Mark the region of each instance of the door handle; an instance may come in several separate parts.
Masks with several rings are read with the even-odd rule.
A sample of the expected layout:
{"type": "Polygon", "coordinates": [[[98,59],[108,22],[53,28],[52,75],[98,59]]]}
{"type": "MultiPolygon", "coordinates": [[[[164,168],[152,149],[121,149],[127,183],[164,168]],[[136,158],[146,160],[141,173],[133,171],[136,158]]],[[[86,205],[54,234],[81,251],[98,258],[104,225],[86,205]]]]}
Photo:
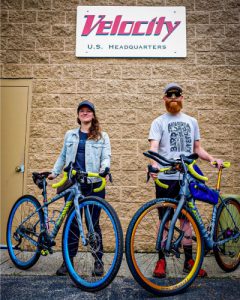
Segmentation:
{"type": "Polygon", "coordinates": [[[18,173],[24,173],[24,165],[23,164],[19,166],[16,166],[15,171],[18,173]]]}

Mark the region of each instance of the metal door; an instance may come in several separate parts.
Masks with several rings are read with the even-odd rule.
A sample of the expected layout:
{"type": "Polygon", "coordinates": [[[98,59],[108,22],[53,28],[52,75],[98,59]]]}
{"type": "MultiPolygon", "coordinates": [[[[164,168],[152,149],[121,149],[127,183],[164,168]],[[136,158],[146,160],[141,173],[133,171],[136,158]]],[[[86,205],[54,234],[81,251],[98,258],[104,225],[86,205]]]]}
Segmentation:
{"type": "Polygon", "coordinates": [[[0,164],[1,170],[1,177],[0,184],[1,196],[0,201],[1,207],[0,211],[1,229],[1,245],[6,245],[6,229],[8,217],[12,206],[17,199],[24,193],[26,177],[27,159],[27,152],[29,128],[29,112],[31,96],[31,80],[1,80],[1,126],[0,130],[1,134],[1,160],[0,164]]]}

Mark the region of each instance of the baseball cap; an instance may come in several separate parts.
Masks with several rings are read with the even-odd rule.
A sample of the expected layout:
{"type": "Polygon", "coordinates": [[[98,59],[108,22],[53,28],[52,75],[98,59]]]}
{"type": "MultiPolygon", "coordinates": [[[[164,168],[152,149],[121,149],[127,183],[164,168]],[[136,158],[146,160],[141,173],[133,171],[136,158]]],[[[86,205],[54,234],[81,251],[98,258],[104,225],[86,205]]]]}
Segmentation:
{"type": "Polygon", "coordinates": [[[80,103],[79,104],[77,109],[77,113],[78,113],[80,109],[84,106],[86,106],[94,112],[95,112],[95,108],[93,103],[87,100],[85,100],[80,103]]]}
{"type": "Polygon", "coordinates": [[[168,83],[164,89],[164,94],[166,94],[169,90],[174,89],[179,90],[182,94],[182,90],[181,86],[176,83],[169,83],[169,85],[168,83]]]}

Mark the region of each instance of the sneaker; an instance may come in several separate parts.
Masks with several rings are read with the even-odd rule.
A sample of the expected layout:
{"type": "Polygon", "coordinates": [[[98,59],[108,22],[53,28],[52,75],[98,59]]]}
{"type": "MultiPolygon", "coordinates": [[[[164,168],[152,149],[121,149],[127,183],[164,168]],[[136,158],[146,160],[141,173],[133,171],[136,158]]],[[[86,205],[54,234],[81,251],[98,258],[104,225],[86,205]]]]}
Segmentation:
{"type": "MultiPolygon", "coordinates": [[[[65,276],[69,273],[68,272],[65,262],[63,262],[59,269],[56,271],[56,275],[59,276],[65,276]]],[[[73,258],[71,258],[72,266],[73,264],[73,258]]]]}
{"type": "Polygon", "coordinates": [[[94,268],[92,272],[92,276],[102,276],[104,273],[104,265],[102,261],[95,261],[94,264],[94,268]]]}
{"type": "MultiPolygon", "coordinates": [[[[191,259],[186,263],[184,265],[183,271],[184,273],[188,273],[192,270],[194,263],[195,263],[193,259],[191,259]]],[[[206,271],[204,269],[200,269],[198,275],[198,277],[206,277],[208,276],[206,271]]]]}
{"type": "Polygon", "coordinates": [[[159,261],[157,261],[155,269],[153,273],[153,276],[156,277],[161,278],[165,278],[166,276],[166,262],[164,258],[160,259],[159,261]]]}

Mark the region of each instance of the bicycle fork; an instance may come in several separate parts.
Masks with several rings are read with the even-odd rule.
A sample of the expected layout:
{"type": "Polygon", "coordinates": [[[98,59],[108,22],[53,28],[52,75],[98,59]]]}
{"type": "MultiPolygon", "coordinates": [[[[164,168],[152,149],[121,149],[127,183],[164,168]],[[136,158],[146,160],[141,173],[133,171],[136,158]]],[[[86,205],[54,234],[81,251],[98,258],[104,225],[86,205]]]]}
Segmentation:
{"type": "MultiPolygon", "coordinates": [[[[82,219],[79,206],[79,197],[81,200],[82,194],[79,192],[78,187],[75,187],[76,191],[75,192],[74,203],[79,230],[82,241],[83,246],[87,246],[88,245],[88,241],[85,236],[82,221],[82,219]]],[[[85,216],[87,224],[88,230],[90,233],[90,238],[94,240],[95,238],[93,232],[94,234],[94,227],[92,221],[92,219],[90,213],[89,208],[88,206],[84,208],[85,216]]]]}

